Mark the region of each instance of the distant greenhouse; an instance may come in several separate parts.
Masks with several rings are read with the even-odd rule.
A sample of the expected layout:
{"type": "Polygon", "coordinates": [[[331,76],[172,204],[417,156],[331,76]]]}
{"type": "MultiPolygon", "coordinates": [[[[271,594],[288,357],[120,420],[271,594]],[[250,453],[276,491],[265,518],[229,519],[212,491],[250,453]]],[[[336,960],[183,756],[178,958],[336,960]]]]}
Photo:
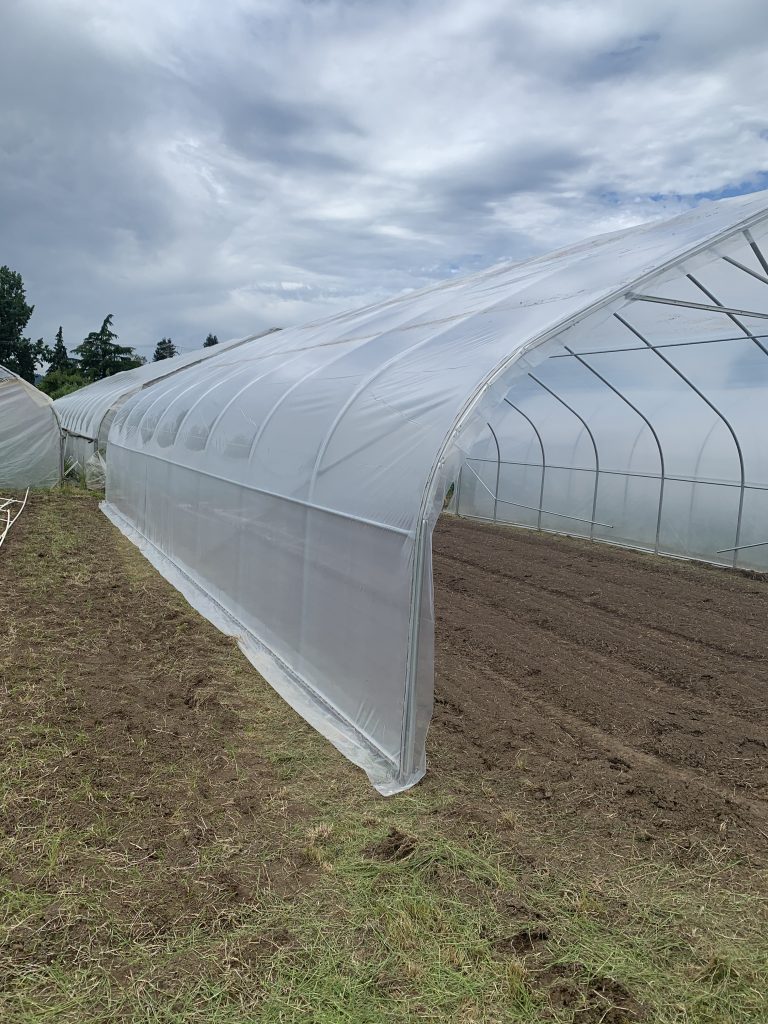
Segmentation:
{"type": "MultiPolygon", "coordinates": [[[[768,195],[763,193],[706,204],[678,217],[612,233],[523,263],[507,265],[235,347],[211,364],[192,367],[128,398],[117,408],[109,435],[106,512],[180,590],[215,623],[232,634],[274,687],[369,776],[383,794],[406,789],[425,773],[425,737],[432,713],[434,621],[430,538],[439,514],[449,499],[459,514],[556,531],[720,564],[768,568],[768,195]]],[[[96,438],[107,407],[101,405],[82,432],[96,438]]]]}
{"type": "Polygon", "coordinates": [[[60,482],[62,469],[61,438],[58,421],[51,400],[34,386],[4,367],[0,365],[0,489],[21,490],[31,487],[54,487],[60,482]]]}

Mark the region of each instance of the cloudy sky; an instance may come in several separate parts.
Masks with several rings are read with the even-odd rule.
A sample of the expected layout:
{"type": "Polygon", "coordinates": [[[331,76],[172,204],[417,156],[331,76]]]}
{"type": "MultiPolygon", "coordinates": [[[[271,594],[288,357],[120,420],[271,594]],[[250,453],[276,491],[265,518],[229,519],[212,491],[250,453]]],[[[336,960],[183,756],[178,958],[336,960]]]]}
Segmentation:
{"type": "Polygon", "coordinates": [[[60,322],[71,347],[112,311],[122,340],[148,355],[161,335],[171,335],[184,351],[199,346],[209,330],[223,339],[312,319],[509,258],[523,258],[584,237],[688,208],[703,199],[768,187],[768,4],[763,0],[548,0],[0,0],[0,260],[21,272],[36,308],[29,333],[51,339],[60,322]]]}

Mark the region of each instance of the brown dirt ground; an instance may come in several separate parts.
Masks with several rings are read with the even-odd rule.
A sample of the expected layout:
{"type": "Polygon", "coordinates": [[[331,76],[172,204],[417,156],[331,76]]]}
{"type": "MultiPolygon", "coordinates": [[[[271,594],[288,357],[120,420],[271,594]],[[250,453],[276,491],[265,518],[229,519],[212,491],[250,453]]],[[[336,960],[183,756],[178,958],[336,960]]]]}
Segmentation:
{"type": "MultiPolygon", "coordinates": [[[[0,636],[0,755],[15,760],[20,744],[28,756],[22,770],[37,781],[34,794],[0,806],[0,830],[20,838],[41,827],[52,833],[83,835],[110,863],[138,869],[136,883],[113,887],[110,910],[130,920],[129,929],[155,936],[189,921],[205,922],[234,911],[267,881],[274,890],[290,892],[304,884],[316,867],[281,842],[286,823],[303,817],[302,803],[287,799],[273,761],[259,753],[237,683],[254,673],[233,642],[200,617],[151,568],[98,510],[92,496],[35,495],[7,538],[0,561],[0,622],[11,623],[10,634],[0,636]],[[99,552],[97,568],[83,565],[84,547],[99,552]],[[69,518],[78,528],[59,536],[55,526],[69,518]],[[228,846],[228,868],[212,854],[228,846]],[[41,589],[35,585],[35,560],[42,566],[41,589]]],[[[58,868],[54,888],[87,876],[95,886],[105,861],[86,850],[58,868]]],[[[21,886],[38,873],[39,857],[20,856],[11,878],[21,886]]],[[[57,933],[65,949],[74,939],[64,929],[57,933]]],[[[87,934],[87,920],[77,924],[87,934]]]]}
{"type": "Polygon", "coordinates": [[[541,817],[581,823],[597,844],[607,836],[646,840],[681,836],[724,842],[752,858],[768,848],[768,659],[765,624],[768,619],[768,584],[760,578],[587,542],[445,517],[438,523],[433,542],[436,614],[436,709],[430,746],[437,761],[465,775],[478,774],[495,798],[524,804],[528,815],[538,802],[541,817]]]}

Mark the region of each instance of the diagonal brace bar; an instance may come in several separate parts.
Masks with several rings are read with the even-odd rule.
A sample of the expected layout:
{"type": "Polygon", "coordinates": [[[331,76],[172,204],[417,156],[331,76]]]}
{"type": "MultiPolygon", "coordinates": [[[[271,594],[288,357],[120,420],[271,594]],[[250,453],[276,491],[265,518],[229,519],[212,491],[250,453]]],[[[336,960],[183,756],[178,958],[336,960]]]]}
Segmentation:
{"type": "Polygon", "coordinates": [[[762,542],[736,546],[738,547],[731,547],[717,550],[716,553],[724,553],[760,547],[761,546],[768,546],[768,541],[762,542]]]}
{"type": "Polygon", "coordinates": [[[626,299],[633,301],[640,301],[726,314],[744,316],[762,319],[768,319],[768,313],[732,308],[723,306],[662,297],[631,292],[627,292],[626,299]]]}
{"type": "MultiPolygon", "coordinates": [[[[597,525],[606,528],[614,528],[612,524],[606,524],[595,520],[578,517],[528,505],[504,499],[499,498],[495,499],[500,503],[529,510],[575,521],[584,523],[597,525]]],[[[474,475],[480,484],[492,498],[495,497],[493,492],[485,483],[479,475],[468,462],[463,463],[469,471],[474,475]]]]}

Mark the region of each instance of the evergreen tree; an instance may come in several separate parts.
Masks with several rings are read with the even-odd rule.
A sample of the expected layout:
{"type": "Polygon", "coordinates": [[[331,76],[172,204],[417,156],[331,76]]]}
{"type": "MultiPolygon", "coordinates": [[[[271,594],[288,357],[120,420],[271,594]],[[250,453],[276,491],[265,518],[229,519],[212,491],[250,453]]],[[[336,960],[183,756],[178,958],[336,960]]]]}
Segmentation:
{"type": "Polygon", "coordinates": [[[153,356],[153,361],[158,361],[172,357],[178,354],[177,350],[171,338],[164,337],[157,344],[153,356]]]}
{"type": "Polygon", "coordinates": [[[10,369],[29,382],[35,384],[38,368],[49,359],[51,351],[42,338],[32,341],[24,336],[15,347],[15,351],[3,365],[10,369]]]}
{"type": "Polygon", "coordinates": [[[30,382],[34,383],[37,366],[45,361],[51,353],[41,338],[34,342],[22,335],[34,311],[34,306],[27,303],[24,285],[21,274],[4,265],[0,269],[0,363],[30,382]]]}
{"type": "Polygon", "coordinates": [[[71,393],[90,383],[74,365],[74,361],[71,361],[73,365],[71,369],[49,369],[38,385],[39,389],[45,393],[51,398],[55,399],[71,393]]]}
{"type": "Polygon", "coordinates": [[[63,340],[63,331],[61,325],[56,333],[54,345],[52,349],[47,374],[58,371],[62,371],[67,372],[74,367],[74,362],[69,356],[63,340]]]}
{"type": "Polygon", "coordinates": [[[217,335],[209,333],[206,338],[203,347],[210,347],[218,344],[219,343],[217,335]]]}
{"type": "Polygon", "coordinates": [[[99,331],[91,332],[75,350],[80,358],[79,368],[84,377],[89,381],[98,380],[124,370],[131,369],[143,364],[145,360],[136,353],[134,349],[116,344],[117,335],[112,329],[113,314],[109,314],[103,322],[99,331]]]}

